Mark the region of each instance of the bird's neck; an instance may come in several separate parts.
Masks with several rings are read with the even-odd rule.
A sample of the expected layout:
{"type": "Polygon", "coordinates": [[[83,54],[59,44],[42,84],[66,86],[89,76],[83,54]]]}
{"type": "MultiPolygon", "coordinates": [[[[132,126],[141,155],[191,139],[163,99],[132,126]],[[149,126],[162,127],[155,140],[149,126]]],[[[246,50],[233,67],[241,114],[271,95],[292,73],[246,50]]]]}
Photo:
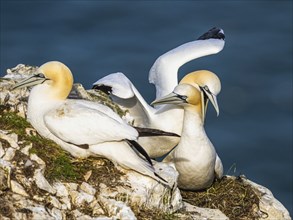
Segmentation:
{"type": "Polygon", "coordinates": [[[32,90],[31,90],[28,102],[27,119],[38,132],[38,133],[47,138],[51,138],[51,133],[50,133],[45,125],[44,120],[44,116],[46,113],[62,104],[62,101],[54,99],[51,95],[51,91],[49,85],[43,84],[35,86],[32,90]]]}
{"type": "Polygon", "coordinates": [[[202,118],[201,112],[201,108],[198,104],[198,106],[188,107],[184,109],[184,116],[182,132],[181,139],[191,139],[194,141],[192,142],[197,142],[197,139],[202,137],[206,137],[206,134],[204,128],[204,124],[202,118]]]}
{"type": "Polygon", "coordinates": [[[57,81],[59,82],[54,82],[51,86],[51,91],[52,97],[53,95],[55,99],[64,100],[67,98],[72,88],[72,82],[67,80],[67,78],[61,79],[57,81]]]}
{"type": "Polygon", "coordinates": [[[180,156],[185,155],[187,159],[188,158],[193,157],[196,155],[198,157],[204,157],[206,156],[206,152],[210,152],[214,151],[214,148],[206,134],[201,116],[197,110],[193,109],[186,109],[185,107],[184,111],[184,115],[183,126],[180,141],[176,148],[176,153],[179,153],[180,156]]]}
{"type": "Polygon", "coordinates": [[[53,108],[54,108],[54,106],[58,105],[64,100],[61,100],[55,99],[54,95],[52,95],[52,91],[49,85],[43,84],[35,86],[32,90],[31,90],[28,102],[28,114],[34,117],[35,114],[40,115],[38,114],[43,114],[53,108]]]}
{"type": "Polygon", "coordinates": [[[217,39],[211,39],[207,40],[199,40],[187,43],[180,46],[164,54],[157,59],[151,69],[149,75],[149,82],[155,85],[156,89],[156,97],[157,99],[170,93],[178,84],[178,70],[181,66],[190,61],[197,58],[217,53],[223,49],[224,45],[224,41],[217,39]]]}

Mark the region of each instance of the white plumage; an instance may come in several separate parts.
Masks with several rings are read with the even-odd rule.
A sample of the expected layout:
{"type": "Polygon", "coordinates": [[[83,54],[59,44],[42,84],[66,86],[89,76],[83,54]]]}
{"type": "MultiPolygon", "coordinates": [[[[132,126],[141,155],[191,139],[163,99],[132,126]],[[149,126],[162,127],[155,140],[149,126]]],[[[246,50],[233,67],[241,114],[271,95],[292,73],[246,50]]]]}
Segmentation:
{"type": "Polygon", "coordinates": [[[204,121],[208,98],[214,106],[218,113],[218,107],[216,99],[216,95],[220,92],[221,86],[220,81],[216,75],[208,71],[197,71],[186,76],[186,77],[180,85],[176,86],[173,92],[166,96],[156,100],[152,104],[156,105],[161,104],[174,104],[182,106],[184,109],[184,113],[183,128],[180,140],[177,146],[163,161],[173,163],[179,173],[178,182],[178,186],[183,189],[190,190],[198,190],[208,188],[213,182],[215,177],[221,178],[223,174],[223,166],[221,161],[217,154],[213,145],[206,134],[204,127],[204,121]],[[208,85],[214,85],[209,87],[208,85]]]}
{"type": "MultiPolygon", "coordinates": [[[[115,102],[123,108],[128,110],[130,115],[134,118],[134,126],[152,128],[174,133],[181,135],[184,111],[181,106],[176,106],[172,105],[151,107],[145,100],[129,79],[122,73],[112,73],[94,83],[94,88],[104,90],[110,90],[111,96],[115,102]]],[[[173,91],[174,87],[178,84],[178,69],[184,64],[194,59],[208,55],[215,54],[221,51],[225,45],[224,38],[225,38],[223,30],[218,28],[214,28],[202,35],[199,39],[182,45],[160,56],[153,65],[149,73],[149,82],[154,84],[156,88],[156,98],[159,98],[173,91]]],[[[150,156],[154,158],[163,156],[171,150],[179,141],[179,137],[173,137],[159,136],[157,137],[141,137],[137,140],[144,148],[150,156]]]]}
{"type": "Polygon", "coordinates": [[[161,180],[155,172],[147,154],[140,149],[134,142],[138,137],[138,132],[132,127],[122,120],[116,113],[106,106],[93,102],[82,100],[72,100],[66,99],[72,87],[73,79],[71,72],[68,67],[59,62],[54,61],[43,64],[39,69],[37,74],[15,85],[15,88],[35,85],[31,91],[29,98],[27,115],[30,122],[39,134],[54,141],[71,154],[76,157],[83,158],[91,155],[96,156],[105,157],[115,163],[127,169],[132,169],[142,174],[147,175],[157,180],[161,180]],[[142,152],[146,160],[132,148],[136,148],[140,152],[142,152]]]}

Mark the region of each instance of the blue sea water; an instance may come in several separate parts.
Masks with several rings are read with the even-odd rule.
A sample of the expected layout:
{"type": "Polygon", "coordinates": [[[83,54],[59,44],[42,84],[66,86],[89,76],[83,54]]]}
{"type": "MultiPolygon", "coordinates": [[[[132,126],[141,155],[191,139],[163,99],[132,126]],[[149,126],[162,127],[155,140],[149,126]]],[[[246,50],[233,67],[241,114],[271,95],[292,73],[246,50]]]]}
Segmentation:
{"type": "Polygon", "coordinates": [[[75,82],[81,82],[87,89],[98,79],[110,73],[121,71],[129,77],[149,103],[155,98],[155,89],[148,81],[148,71],[157,57],[176,46],[195,39],[209,29],[215,26],[223,28],[226,35],[226,44],[224,50],[218,54],[201,58],[188,63],[179,69],[179,78],[192,71],[200,69],[208,69],[217,73],[222,82],[222,90],[219,96],[220,114],[218,118],[211,107],[207,113],[206,130],[224,164],[226,174],[235,175],[244,174],[250,179],[270,189],[276,198],[282,202],[292,215],[292,61],[292,1],[138,1],[1,1],[0,66],[1,75],[5,74],[6,69],[21,63],[36,65],[52,60],[62,61],[70,67],[75,77],[75,82]]]}

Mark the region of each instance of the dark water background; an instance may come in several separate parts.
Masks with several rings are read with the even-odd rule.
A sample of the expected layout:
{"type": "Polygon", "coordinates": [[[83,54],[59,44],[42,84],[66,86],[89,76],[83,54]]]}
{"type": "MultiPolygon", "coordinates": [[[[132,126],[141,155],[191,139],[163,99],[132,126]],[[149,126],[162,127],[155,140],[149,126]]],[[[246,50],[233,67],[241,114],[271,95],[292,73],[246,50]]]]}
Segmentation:
{"type": "Polygon", "coordinates": [[[12,1],[1,1],[1,76],[9,68],[21,63],[39,65],[51,60],[60,60],[70,67],[75,77],[75,82],[81,82],[87,89],[98,79],[110,73],[120,71],[126,74],[150,103],[155,97],[154,87],[148,83],[148,71],[157,57],[176,46],[195,39],[215,25],[224,29],[226,36],[226,45],[221,53],[192,61],[182,67],[179,72],[179,79],[185,74],[198,69],[209,69],[218,74],[222,82],[222,90],[218,99],[221,111],[219,118],[210,107],[207,117],[206,130],[224,163],[226,174],[236,175],[244,174],[250,179],[269,188],[277,199],[279,199],[292,214],[292,1],[170,1],[143,1],[139,2],[129,1],[12,1]]]}

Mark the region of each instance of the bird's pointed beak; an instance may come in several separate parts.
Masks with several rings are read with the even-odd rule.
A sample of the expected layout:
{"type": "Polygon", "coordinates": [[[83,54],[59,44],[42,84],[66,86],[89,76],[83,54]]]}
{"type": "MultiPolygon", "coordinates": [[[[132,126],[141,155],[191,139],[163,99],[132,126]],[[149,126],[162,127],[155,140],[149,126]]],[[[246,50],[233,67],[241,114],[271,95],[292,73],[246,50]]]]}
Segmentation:
{"type": "Polygon", "coordinates": [[[170,93],[170,94],[163,97],[152,102],[151,105],[155,105],[170,104],[179,104],[186,103],[186,98],[185,96],[181,96],[175,93],[170,93]]]}
{"type": "Polygon", "coordinates": [[[36,74],[23,80],[15,84],[12,88],[12,90],[25,87],[30,87],[35,85],[40,84],[44,82],[49,79],[43,77],[45,76],[40,74],[36,74]]]}
{"type": "Polygon", "coordinates": [[[203,104],[202,102],[203,110],[203,115],[205,116],[206,111],[208,102],[208,100],[211,102],[216,111],[218,117],[219,115],[219,107],[217,102],[217,98],[216,95],[212,94],[212,93],[205,90],[203,90],[204,95],[208,98],[204,98],[202,99],[203,101],[202,100],[203,104]]]}

